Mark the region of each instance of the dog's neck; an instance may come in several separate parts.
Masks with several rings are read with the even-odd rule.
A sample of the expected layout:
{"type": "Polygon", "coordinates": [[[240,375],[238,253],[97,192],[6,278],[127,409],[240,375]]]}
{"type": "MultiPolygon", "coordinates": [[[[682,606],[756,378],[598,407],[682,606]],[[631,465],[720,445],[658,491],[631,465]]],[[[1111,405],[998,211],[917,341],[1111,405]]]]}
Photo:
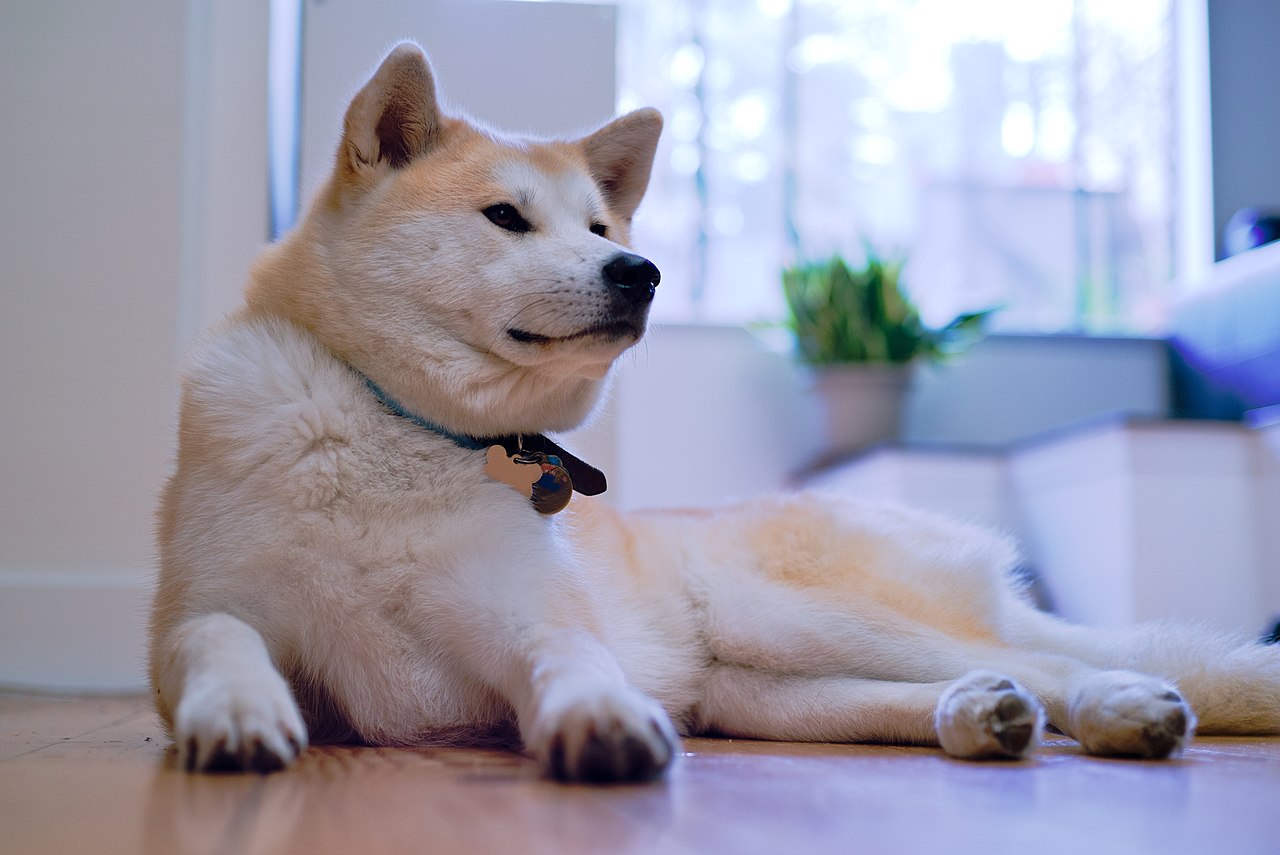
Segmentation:
{"type": "MultiPolygon", "coordinates": [[[[498,358],[462,347],[456,352],[421,354],[413,364],[394,364],[385,358],[368,363],[378,366],[379,382],[386,391],[407,407],[455,433],[482,437],[520,433],[534,434],[575,429],[586,420],[605,389],[608,381],[574,376],[553,376],[541,371],[514,366],[498,358]]],[[[363,365],[369,357],[361,352],[350,361],[363,365]]]]}
{"type": "Polygon", "coordinates": [[[456,433],[436,424],[409,410],[389,395],[369,377],[360,374],[354,367],[353,372],[362,377],[370,393],[391,413],[407,420],[424,430],[443,436],[462,448],[470,450],[483,450],[495,445],[501,447],[509,457],[524,452],[539,452],[557,457],[570,475],[574,490],[584,495],[598,495],[607,489],[605,474],[583,461],[540,433],[479,437],[456,433]]]}
{"type": "Polygon", "coordinates": [[[441,435],[460,447],[469,450],[481,450],[493,444],[507,445],[511,441],[519,441],[519,435],[481,438],[453,432],[442,426],[429,421],[423,417],[409,410],[389,395],[369,377],[360,374],[358,370],[352,368],[353,372],[362,377],[367,388],[384,407],[394,414],[409,421],[427,431],[441,435]]]}

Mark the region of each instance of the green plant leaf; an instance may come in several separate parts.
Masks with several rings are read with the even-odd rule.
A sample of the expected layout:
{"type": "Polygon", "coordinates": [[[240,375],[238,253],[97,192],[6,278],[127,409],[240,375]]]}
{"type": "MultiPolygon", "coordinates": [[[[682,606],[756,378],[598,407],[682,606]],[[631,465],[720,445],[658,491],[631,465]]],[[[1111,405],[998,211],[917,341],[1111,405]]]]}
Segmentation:
{"type": "Polygon", "coordinates": [[[821,261],[809,261],[787,267],[782,273],[782,287],[789,314],[786,323],[794,337],[798,355],[804,361],[817,364],[848,362],[904,362],[919,358],[939,359],[961,351],[983,335],[986,321],[996,308],[962,314],[938,330],[924,326],[917,308],[900,285],[905,259],[881,257],[869,244],[865,246],[866,260],[860,267],[851,267],[839,254],[821,261]]]}

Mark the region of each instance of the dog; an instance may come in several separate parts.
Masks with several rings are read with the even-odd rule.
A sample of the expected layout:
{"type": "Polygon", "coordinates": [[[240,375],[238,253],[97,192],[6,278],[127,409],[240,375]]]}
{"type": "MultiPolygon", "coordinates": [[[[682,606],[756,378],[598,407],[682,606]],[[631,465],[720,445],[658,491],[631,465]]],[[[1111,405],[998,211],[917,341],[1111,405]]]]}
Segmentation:
{"type": "Polygon", "coordinates": [[[1280,733],[1280,650],[1187,627],[1156,625],[1120,632],[1077,627],[1033,608],[1013,577],[1018,555],[1008,539],[928,513],[800,492],[709,511],[620,513],[589,495],[603,488],[603,476],[544,436],[580,425],[598,403],[617,358],[641,339],[660,278],[656,266],[629,248],[630,222],[646,190],[662,121],[656,110],[639,109],[571,142],[506,137],[440,110],[429,60],[414,43],[397,45],[348,106],[333,171],[294,232],[265,251],[251,272],[244,307],[199,341],[183,370],[177,461],[159,508],[160,575],[151,622],[150,671],[157,709],[181,763],[193,771],[282,769],[318,740],[393,746],[470,743],[521,745],[547,776],[572,782],[643,781],[661,777],[679,755],[680,735],[935,745],[956,759],[1021,759],[1033,754],[1050,724],[1096,755],[1159,759],[1176,755],[1194,734],[1280,733]]]}

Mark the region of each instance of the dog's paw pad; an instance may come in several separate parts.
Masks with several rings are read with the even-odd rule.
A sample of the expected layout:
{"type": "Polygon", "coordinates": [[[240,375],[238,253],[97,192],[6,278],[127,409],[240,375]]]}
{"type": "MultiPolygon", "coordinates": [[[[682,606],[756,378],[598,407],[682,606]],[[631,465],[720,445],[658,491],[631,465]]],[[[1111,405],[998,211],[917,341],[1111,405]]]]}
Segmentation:
{"type": "Polygon", "coordinates": [[[1037,729],[1037,713],[1034,703],[1021,695],[1011,686],[1002,696],[990,718],[990,724],[994,737],[1009,757],[1021,757],[1025,754],[1037,729]]]}
{"type": "Polygon", "coordinates": [[[1122,756],[1146,759],[1166,759],[1181,752],[1194,732],[1195,717],[1189,705],[1169,684],[1157,678],[1126,672],[1103,672],[1087,680],[1074,694],[1068,707],[1073,733],[1087,753],[1104,756],[1122,756]]]}
{"type": "Polygon", "coordinates": [[[670,765],[678,751],[678,738],[664,712],[652,702],[638,695],[633,698],[623,696],[602,698],[584,702],[569,708],[548,729],[550,736],[545,740],[546,748],[540,751],[534,746],[535,753],[540,754],[547,774],[561,781],[579,781],[597,783],[646,781],[660,776],[670,765]]]}
{"type": "Polygon", "coordinates": [[[287,688],[281,681],[250,686],[248,681],[189,686],[174,715],[174,734],[179,764],[192,772],[233,772],[250,771],[264,773],[281,770],[294,761],[307,745],[305,725],[287,688]]]}
{"type": "Polygon", "coordinates": [[[1009,678],[989,672],[978,671],[956,681],[943,694],[936,711],[935,722],[940,742],[945,752],[954,757],[965,759],[1021,759],[1034,751],[1040,743],[1044,728],[1044,712],[1037,698],[1009,678]]]}

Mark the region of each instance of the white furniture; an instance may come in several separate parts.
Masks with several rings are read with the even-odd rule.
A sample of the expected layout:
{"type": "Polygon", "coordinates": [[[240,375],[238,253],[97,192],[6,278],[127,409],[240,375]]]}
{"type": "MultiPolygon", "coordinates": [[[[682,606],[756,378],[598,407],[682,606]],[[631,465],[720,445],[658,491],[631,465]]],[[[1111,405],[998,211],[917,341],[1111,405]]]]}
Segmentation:
{"type": "Polygon", "coordinates": [[[1003,453],[885,447],[814,478],[811,484],[859,496],[887,498],[942,511],[1011,531],[1023,545],[1030,566],[1041,576],[1057,612],[1089,625],[1118,627],[1149,619],[1172,618],[1202,621],[1230,631],[1258,634],[1280,610],[1280,426],[1253,430],[1234,423],[1111,419],[1055,433],[1038,440],[1016,444],[1003,453]]]}

